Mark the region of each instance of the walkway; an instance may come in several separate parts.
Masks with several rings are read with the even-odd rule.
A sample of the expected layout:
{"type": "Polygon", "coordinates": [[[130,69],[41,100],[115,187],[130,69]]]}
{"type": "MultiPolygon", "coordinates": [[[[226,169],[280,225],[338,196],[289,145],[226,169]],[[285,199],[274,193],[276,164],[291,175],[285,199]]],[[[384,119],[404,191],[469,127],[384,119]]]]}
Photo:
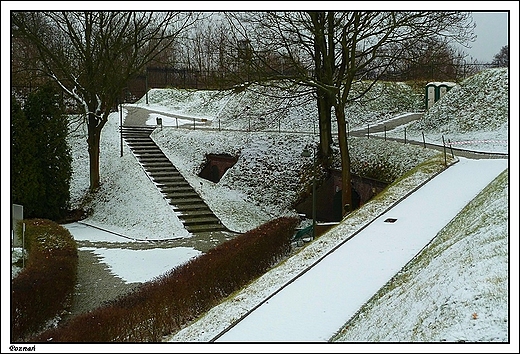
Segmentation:
{"type": "Polygon", "coordinates": [[[461,211],[463,207],[508,166],[507,160],[475,160],[461,159],[458,163],[443,172],[400,203],[378,218],[332,253],[325,256],[311,268],[302,272],[296,279],[265,300],[231,327],[212,339],[218,342],[326,342],[383,286],[433,239],[442,228],[461,211]]]}

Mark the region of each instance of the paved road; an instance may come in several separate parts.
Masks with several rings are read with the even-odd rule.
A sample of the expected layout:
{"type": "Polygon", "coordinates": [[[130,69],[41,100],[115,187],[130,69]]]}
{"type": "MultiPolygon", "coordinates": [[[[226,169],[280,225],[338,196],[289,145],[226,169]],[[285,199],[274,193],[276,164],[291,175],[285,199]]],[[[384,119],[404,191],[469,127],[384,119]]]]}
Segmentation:
{"type": "MultiPolygon", "coordinates": [[[[193,117],[188,117],[171,113],[167,113],[147,108],[132,106],[123,106],[128,112],[124,121],[123,125],[128,126],[147,126],[146,122],[150,119],[150,114],[159,114],[162,116],[181,119],[186,126],[192,127],[193,117]],[[191,123],[185,123],[188,119],[191,123]]],[[[202,118],[194,118],[198,125],[205,122],[202,118]]],[[[201,129],[204,127],[197,126],[197,129],[201,129]]],[[[179,126],[183,125],[181,123],[179,126]]]]}
{"type": "MultiPolygon", "coordinates": [[[[447,145],[446,146],[407,139],[406,142],[404,139],[392,137],[383,137],[374,135],[370,135],[370,139],[382,139],[404,143],[423,146],[431,149],[435,149],[441,151],[461,157],[476,159],[491,159],[495,158],[499,159],[508,158],[508,154],[506,153],[473,151],[466,149],[454,148],[447,145]]],[[[348,133],[352,136],[361,137],[367,137],[368,134],[379,133],[392,130],[409,123],[422,117],[423,113],[410,113],[395,118],[389,121],[372,126],[367,126],[367,128],[353,130],[348,133]]]]}
{"type": "Polygon", "coordinates": [[[362,129],[358,129],[350,131],[350,135],[355,136],[365,136],[369,133],[375,133],[387,131],[392,130],[398,127],[419,119],[423,116],[423,113],[408,113],[394,118],[388,121],[371,126],[366,126],[368,127],[362,129]]]}

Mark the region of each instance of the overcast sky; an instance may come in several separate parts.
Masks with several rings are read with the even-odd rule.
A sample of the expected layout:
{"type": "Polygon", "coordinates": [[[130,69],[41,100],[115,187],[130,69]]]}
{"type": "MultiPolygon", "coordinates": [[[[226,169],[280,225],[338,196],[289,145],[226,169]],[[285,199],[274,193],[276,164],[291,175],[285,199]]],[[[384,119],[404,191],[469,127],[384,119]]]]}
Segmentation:
{"type": "Polygon", "coordinates": [[[476,41],[472,43],[472,48],[464,50],[469,55],[480,62],[488,63],[492,61],[495,54],[497,54],[503,46],[508,45],[508,12],[473,12],[473,19],[476,24],[476,27],[474,31],[477,36],[476,41]]]}

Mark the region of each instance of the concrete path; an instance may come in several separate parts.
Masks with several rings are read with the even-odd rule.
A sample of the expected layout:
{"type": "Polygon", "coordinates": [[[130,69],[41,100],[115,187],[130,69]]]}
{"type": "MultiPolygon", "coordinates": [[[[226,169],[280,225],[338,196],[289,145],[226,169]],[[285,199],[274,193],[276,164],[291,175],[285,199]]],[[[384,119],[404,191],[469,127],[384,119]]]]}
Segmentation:
{"type": "Polygon", "coordinates": [[[460,210],[499,174],[508,167],[507,160],[462,160],[440,174],[404,200],[392,208],[332,253],[327,256],[271,297],[265,300],[255,309],[233,326],[213,339],[218,342],[326,342],[383,286],[433,239],[442,228],[460,212],[460,210]],[[396,219],[394,223],[384,222],[388,219],[396,219]]]}

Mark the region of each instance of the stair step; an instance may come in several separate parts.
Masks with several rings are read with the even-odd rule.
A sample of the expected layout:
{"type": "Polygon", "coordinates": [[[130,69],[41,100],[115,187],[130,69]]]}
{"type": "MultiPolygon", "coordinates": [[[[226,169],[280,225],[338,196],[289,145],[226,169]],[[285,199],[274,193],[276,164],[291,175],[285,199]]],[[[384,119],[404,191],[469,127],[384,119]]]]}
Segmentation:
{"type": "Polygon", "coordinates": [[[206,205],[200,197],[195,197],[193,198],[169,198],[170,200],[170,204],[179,206],[187,204],[189,205],[196,204],[200,203],[206,205]]]}
{"type": "Polygon", "coordinates": [[[123,125],[122,128],[125,129],[129,129],[146,130],[154,130],[155,128],[154,126],[150,126],[136,125],[123,125]]]}
{"type": "Polygon", "coordinates": [[[133,134],[137,135],[142,134],[146,134],[150,135],[153,131],[153,128],[152,130],[146,129],[123,129],[122,132],[124,134],[133,134]]]}
{"type": "Polygon", "coordinates": [[[153,142],[151,140],[150,142],[144,141],[140,142],[128,141],[127,143],[129,144],[133,151],[134,150],[145,150],[143,149],[149,150],[154,149],[160,151],[162,150],[153,142]]]}
{"type": "Polygon", "coordinates": [[[124,128],[123,126],[122,132],[125,133],[146,133],[150,134],[152,133],[154,129],[138,129],[124,128]]]}
{"type": "Polygon", "coordinates": [[[154,177],[182,177],[182,175],[177,170],[165,171],[164,170],[160,171],[156,170],[157,171],[148,171],[151,176],[154,177]]]}
{"type": "Polygon", "coordinates": [[[196,225],[213,224],[220,225],[220,222],[218,218],[214,217],[198,217],[200,218],[195,218],[187,219],[181,218],[184,225],[196,225]]]}
{"type": "Polygon", "coordinates": [[[146,161],[142,161],[143,166],[147,169],[149,168],[147,167],[168,167],[173,166],[170,161],[163,160],[157,161],[148,161],[144,160],[146,161]]]}
{"type": "Polygon", "coordinates": [[[204,210],[194,210],[188,211],[185,213],[180,212],[180,215],[178,215],[179,218],[185,220],[190,219],[190,220],[199,218],[214,217],[214,215],[212,211],[208,208],[204,210]]]}
{"type": "Polygon", "coordinates": [[[151,139],[150,136],[152,132],[153,131],[126,131],[124,129],[122,133],[123,137],[127,137],[134,138],[132,137],[139,138],[144,138],[151,139]]]}
{"type": "Polygon", "coordinates": [[[178,212],[190,212],[196,210],[209,210],[208,206],[204,203],[202,202],[200,203],[192,204],[178,205],[170,203],[175,211],[178,212]]]}
{"type": "Polygon", "coordinates": [[[192,191],[183,191],[181,192],[173,192],[165,193],[165,198],[171,199],[186,198],[190,198],[199,197],[199,196],[196,192],[192,191]]]}
{"type": "Polygon", "coordinates": [[[223,231],[227,229],[222,225],[220,224],[208,224],[206,225],[186,225],[186,229],[190,232],[195,233],[207,232],[216,231],[223,231]]]}
{"type": "Polygon", "coordinates": [[[184,177],[180,175],[176,176],[169,175],[167,176],[157,176],[151,175],[151,177],[155,180],[153,181],[161,182],[166,181],[166,182],[170,181],[175,182],[181,181],[185,181],[184,177]]]}
{"type": "Polygon", "coordinates": [[[144,151],[145,150],[137,151],[133,150],[134,154],[138,156],[139,157],[166,157],[160,150],[152,151],[148,150],[144,151]],[[160,152],[157,152],[158,151],[160,152]]]}
{"type": "Polygon", "coordinates": [[[171,173],[177,172],[178,174],[178,171],[171,163],[170,166],[149,166],[147,167],[147,171],[151,173],[156,172],[173,172],[171,173]]]}
{"type": "Polygon", "coordinates": [[[143,143],[153,143],[155,144],[153,140],[147,135],[127,135],[123,134],[123,137],[127,142],[136,144],[143,143]]]}
{"type": "Polygon", "coordinates": [[[165,157],[152,157],[140,156],[138,155],[137,157],[142,164],[145,165],[149,166],[150,165],[162,167],[173,166],[169,160],[165,157]],[[161,165],[153,165],[155,164],[163,164],[161,165]]]}
{"type": "Polygon", "coordinates": [[[175,184],[167,184],[163,183],[157,183],[158,188],[160,188],[162,193],[175,193],[190,192],[194,191],[192,187],[187,182],[183,184],[179,183],[175,184]]]}
{"type": "Polygon", "coordinates": [[[165,156],[165,155],[161,150],[157,148],[149,149],[139,149],[131,148],[132,152],[136,155],[140,155],[140,156],[144,155],[148,155],[165,156]]]}
{"type": "Polygon", "coordinates": [[[168,190],[168,188],[171,188],[176,190],[180,190],[181,188],[190,190],[194,190],[191,186],[187,181],[183,180],[177,180],[175,181],[160,181],[156,182],[159,188],[163,189],[164,188],[168,190]]]}

